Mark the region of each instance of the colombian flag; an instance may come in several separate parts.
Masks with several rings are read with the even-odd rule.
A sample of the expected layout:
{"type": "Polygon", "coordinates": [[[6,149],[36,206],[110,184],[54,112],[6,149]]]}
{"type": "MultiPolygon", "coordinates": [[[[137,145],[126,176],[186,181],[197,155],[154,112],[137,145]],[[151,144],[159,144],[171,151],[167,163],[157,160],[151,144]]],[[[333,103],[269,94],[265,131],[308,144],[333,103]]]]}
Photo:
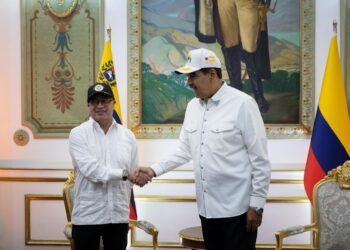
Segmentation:
{"type": "Polygon", "coordinates": [[[312,193],[314,185],[326,175],[328,171],[344,163],[345,161],[350,159],[350,122],[346,99],[344,83],[342,75],[341,67],[336,36],[334,36],[331,41],[322,87],[317,110],[314,125],[304,176],[304,185],[308,198],[312,203],[312,193]]]}
{"type": "MultiPolygon", "coordinates": [[[[115,77],[114,65],[112,55],[111,42],[109,38],[105,43],[104,49],[97,78],[97,82],[102,83],[107,83],[110,85],[114,95],[116,103],[115,102],[113,116],[117,123],[122,124],[122,118],[118,92],[117,83],[115,77]]],[[[130,213],[129,218],[135,220],[137,220],[136,204],[135,203],[133,190],[131,190],[130,205],[129,204],[130,209],[130,213]]]]}

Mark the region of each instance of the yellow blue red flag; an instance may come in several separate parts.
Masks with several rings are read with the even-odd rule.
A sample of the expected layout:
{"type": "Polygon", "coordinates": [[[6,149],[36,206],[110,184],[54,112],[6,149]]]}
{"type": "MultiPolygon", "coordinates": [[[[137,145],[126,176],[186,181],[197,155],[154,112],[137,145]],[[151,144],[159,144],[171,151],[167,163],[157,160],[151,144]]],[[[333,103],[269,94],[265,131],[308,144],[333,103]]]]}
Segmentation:
{"type": "MultiPolygon", "coordinates": [[[[109,38],[105,43],[104,49],[101,61],[97,78],[97,82],[102,83],[106,83],[110,85],[114,95],[116,103],[115,102],[113,116],[117,123],[122,124],[122,118],[119,97],[117,83],[115,76],[114,64],[113,61],[111,45],[111,41],[109,38]]],[[[136,205],[135,203],[133,190],[131,190],[130,206],[130,213],[129,218],[135,220],[137,219],[136,205]]]]}
{"type": "Polygon", "coordinates": [[[119,97],[116,79],[115,77],[115,73],[113,60],[112,55],[111,42],[109,38],[105,43],[104,49],[101,61],[97,78],[97,82],[102,83],[107,83],[110,85],[114,95],[116,103],[115,102],[113,116],[116,121],[120,124],[122,124],[121,108],[120,107],[119,97]]]}
{"type": "Polygon", "coordinates": [[[304,176],[304,185],[307,195],[312,203],[312,193],[314,185],[326,175],[328,171],[344,163],[345,161],[350,159],[350,122],[341,67],[336,36],[334,36],[331,41],[325,72],[316,115],[311,140],[304,176]]]}

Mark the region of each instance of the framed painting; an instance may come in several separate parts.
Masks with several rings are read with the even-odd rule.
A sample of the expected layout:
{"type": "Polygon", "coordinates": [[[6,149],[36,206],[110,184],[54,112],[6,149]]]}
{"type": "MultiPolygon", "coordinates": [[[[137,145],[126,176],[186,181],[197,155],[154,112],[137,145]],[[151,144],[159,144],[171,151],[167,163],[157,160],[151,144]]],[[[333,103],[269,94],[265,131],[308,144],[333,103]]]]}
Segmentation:
{"type": "MultiPolygon", "coordinates": [[[[220,45],[216,42],[206,43],[200,42],[196,30],[197,2],[211,2],[199,0],[134,0],[129,2],[129,40],[128,57],[129,61],[128,84],[128,125],[138,138],[176,138],[179,133],[188,101],[193,97],[192,90],[186,85],[186,75],[176,75],[173,70],[185,64],[188,50],[204,47],[214,51],[220,57],[222,62],[226,62],[220,45]]],[[[262,113],[266,129],[269,138],[305,138],[310,137],[314,111],[314,0],[275,0],[264,6],[267,20],[268,46],[271,71],[271,78],[262,81],[265,96],[270,104],[269,111],[262,113]]],[[[245,64],[242,62],[242,73],[243,91],[254,96],[250,82],[245,71],[245,64]]],[[[223,65],[223,79],[229,83],[229,71],[226,66],[227,62],[223,65]]]]}
{"type": "Polygon", "coordinates": [[[70,130],[87,119],[86,90],[88,85],[95,81],[104,39],[104,32],[103,1],[85,0],[75,0],[63,1],[45,0],[35,1],[21,0],[22,32],[22,123],[31,129],[35,138],[66,138],[70,130]]]}

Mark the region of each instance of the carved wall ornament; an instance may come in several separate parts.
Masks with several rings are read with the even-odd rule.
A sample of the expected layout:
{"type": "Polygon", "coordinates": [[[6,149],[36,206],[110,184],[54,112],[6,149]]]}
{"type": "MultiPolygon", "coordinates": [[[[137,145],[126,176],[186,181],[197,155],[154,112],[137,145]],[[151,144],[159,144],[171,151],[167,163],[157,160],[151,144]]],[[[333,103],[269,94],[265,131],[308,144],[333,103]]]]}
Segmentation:
{"type": "Polygon", "coordinates": [[[22,129],[18,129],[20,130],[17,130],[14,134],[13,138],[15,143],[20,146],[25,146],[29,141],[29,137],[28,133],[24,130],[22,129]]]}

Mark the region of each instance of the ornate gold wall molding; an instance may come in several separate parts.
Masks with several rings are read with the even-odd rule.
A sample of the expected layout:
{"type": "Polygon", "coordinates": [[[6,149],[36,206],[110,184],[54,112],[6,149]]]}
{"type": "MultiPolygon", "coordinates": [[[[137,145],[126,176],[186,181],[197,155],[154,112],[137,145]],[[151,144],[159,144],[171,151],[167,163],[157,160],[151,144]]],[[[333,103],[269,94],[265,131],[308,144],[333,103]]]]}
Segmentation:
{"type": "Polygon", "coordinates": [[[62,201],[63,203],[63,199],[62,195],[44,195],[29,194],[25,195],[25,244],[28,245],[49,245],[64,246],[69,245],[69,241],[67,240],[50,240],[32,239],[31,236],[31,221],[30,219],[31,217],[30,202],[34,200],[40,200],[51,201],[53,200],[58,201],[62,201]]]}
{"type": "MultiPolygon", "coordinates": [[[[147,195],[136,195],[135,198],[137,200],[149,202],[196,202],[195,196],[169,196],[147,195]]],[[[309,203],[308,197],[270,197],[267,199],[267,203],[309,203]]],[[[153,242],[143,241],[137,241],[134,230],[131,233],[131,246],[136,247],[151,247],[153,242]]],[[[306,245],[306,244],[293,244],[289,245],[288,244],[286,249],[291,249],[308,250],[313,249],[310,244],[306,245]]],[[[174,242],[162,242],[158,241],[159,247],[168,248],[183,248],[181,244],[174,242]]],[[[257,244],[257,250],[264,249],[271,249],[271,250],[275,249],[275,244],[257,244]]],[[[312,211],[309,212],[312,213],[312,211]]]]}
{"type": "MultiPolygon", "coordinates": [[[[63,240],[49,240],[33,239],[31,238],[30,221],[30,202],[34,200],[44,200],[48,201],[57,200],[63,201],[63,197],[60,195],[49,195],[43,194],[39,195],[35,194],[26,194],[25,197],[25,245],[51,245],[64,246],[69,245],[69,241],[63,240]]],[[[136,201],[137,200],[149,202],[196,202],[195,196],[168,196],[146,195],[135,196],[136,201]]],[[[305,197],[270,197],[267,199],[267,203],[307,203],[310,201],[305,197]]],[[[147,241],[137,241],[136,238],[134,228],[131,232],[131,246],[136,247],[150,247],[152,243],[147,241]]],[[[159,247],[170,248],[183,248],[180,244],[176,242],[159,242],[159,247]]],[[[256,249],[274,249],[274,244],[258,244],[256,249]]],[[[313,249],[308,245],[289,245],[290,249],[313,249]]]]}
{"type": "Polygon", "coordinates": [[[63,178],[49,177],[51,178],[43,177],[0,177],[0,183],[1,181],[6,182],[65,182],[67,178],[63,178]]]}
{"type": "MultiPolygon", "coordinates": [[[[30,202],[35,200],[56,201],[63,201],[62,195],[55,195],[43,194],[39,195],[35,194],[27,194],[25,197],[25,241],[26,245],[53,245],[64,246],[69,245],[69,241],[64,240],[31,239],[30,220],[30,202]]],[[[172,202],[176,203],[187,202],[195,203],[196,199],[195,196],[184,196],[150,195],[136,195],[135,199],[139,201],[148,202],[172,202]]],[[[58,182],[62,182],[62,186],[66,178],[56,177],[15,177],[0,177],[0,182],[45,182],[49,183],[58,182]]],[[[268,196],[267,203],[308,203],[309,201],[306,197],[300,196],[287,197],[285,196],[274,196],[269,198],[268,196]]],[[[194,179],[169,179],[167,178],[163,179],[159,178],[152,181],[153,184],[194,184],[194,179]]],[[[146,247],[151,246],[151,241],[137,241],[134,229],[131,233],[131,246],[136,247],[146,247]]],[[[304,180],[296,179],[273,179],[270,184],[302,184],[304,180]]],[[[181,248],[180,244],[176,242],[159,242],[159,247],[170,248],[181,248]]],[[[287,246],[291,249],[311,249],[309,245],[298,245],[294,244],[287,246]]],[[[274,244],[258,244],[256,249],[274,249],[274,244]]]]}

